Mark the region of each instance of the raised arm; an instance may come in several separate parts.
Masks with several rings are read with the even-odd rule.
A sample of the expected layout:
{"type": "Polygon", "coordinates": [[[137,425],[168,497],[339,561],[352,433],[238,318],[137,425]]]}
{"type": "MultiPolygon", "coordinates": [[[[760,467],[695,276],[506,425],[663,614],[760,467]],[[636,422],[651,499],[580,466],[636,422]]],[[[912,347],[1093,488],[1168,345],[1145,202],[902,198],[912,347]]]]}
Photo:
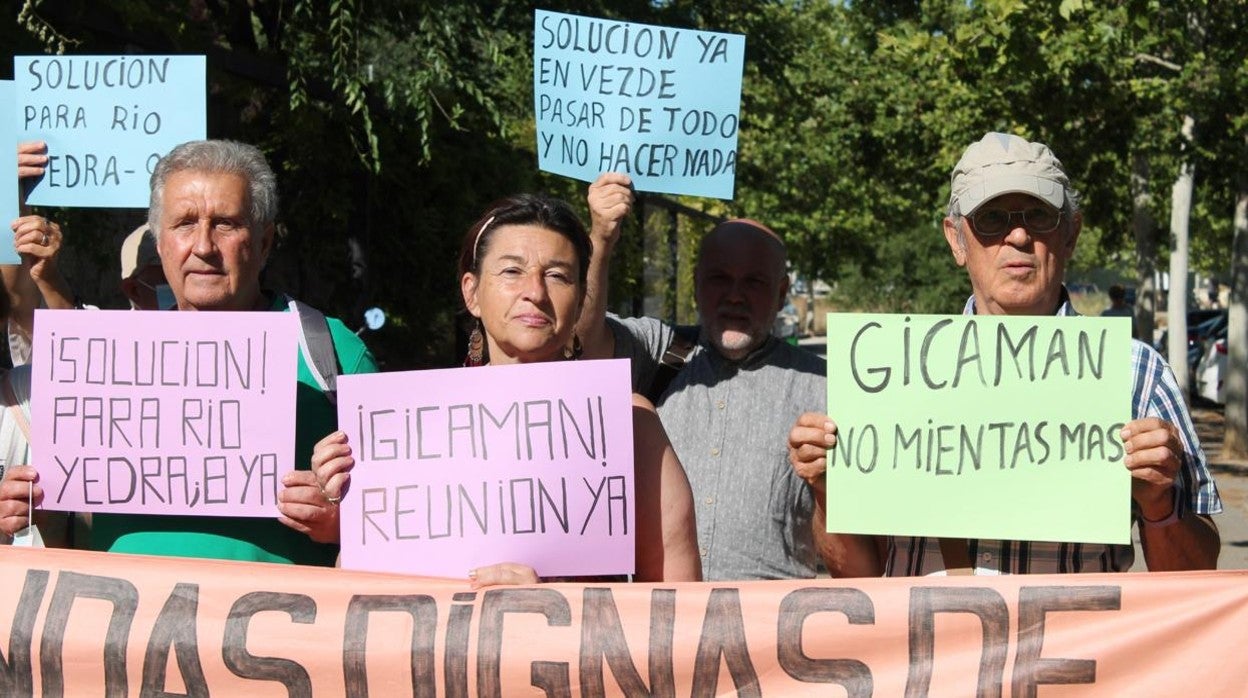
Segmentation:
{"type": "MultiPolygon", "coordinates": [[[[43,217],[33,215],[23,201],[21,208],[22,216],[11,223],[14,247],[23,262],[19,265],[3,265],[0,270],[10,301],[10,321],[13,331],[28,338],[32,336],[34,310],[39,306],[41,297],[48,308],[63,309],[74,307],[73,294],[60,272],[56,261],[64,239],[59,226],[43,217]]],[[[39,141],[21,142],[17,147],[17,169],[19,179],[42,176],[47,161],[46,144],[39,141]]]]}
{"type": "Polygon", "coordinates": [[[64,236],[58,224],[42,216],[30,215],[18,219],[13,226],[15,248],[22,260],[21,268],[43,300],[45,306],[52,309],[70,309],[74,307],[73,293],[60,271],[57,261],[64,242],[64,236]]]}
{"type": "Polygon", "coordinates": [[[837,441],[837,427],[830,417],[816,413],[803,413],[789,433],[789,460],[795,471],[809,486],[815,498],[815,508],[812,525],[816,547],[832,577],[859,577],[880,576],[883,571],[876,538],[871,536],[826,532],[826,475],[828,449],[835,448],[837,441]]]}
{"type": "Polygon", "coordinates": [[[641,395],[633,395],[633,404],[636,516],[636,582],[661,581],[665,582],[698,581],[702,579],[701,559],[698,551],[696,523],[691,489],[685,473],[651,403],[641,395]]]}
{"type": "MultiPolygon", "coordinates": [[[[25,337],[28,343],[33,334],[34,313],[42,298],[44,306],[53,309],[70,309],[74,307],[73,293],[59,270],[56,260],[62,245],[63,238],[59,225],[41,216],[27,214],[11,224],[14,237],[13,244],[21,260],[20,265],[3,265],[0,269],[9,298],[10,312],[8,319],[10,333],[25,337]]],[[[13,362],[20,362],[16,355],[13,362]]]]}
{"type": "Polygon", "coordinates": [[[587,282],[586,297],[577,327],[584,349],[584,358],[591,359],[611,358],[614,351],[614,340],[605,320],[608,298],[610,258],[626,217],[630,213],[634,199],[628,175],[616,173],[604,173],[589,187],[587,198],[591,216],[590,236],[593,244],[587,282]]]}
{"type": "Polygon", "coordinates": [[[1130,421],[1121,432],[1125,451],[1124,462],[1132,477],[1132,496],[1142,517],[1139,530],[1147,568],[1151,571],[1174,571],[1216,568],[1220,549],[1220,534],[1211,517],[1189,511],[1182,515],[1178,507],[1177,479],[1183,462],[1184,452],[1176,426],[1156,416],[1130,421]]]}

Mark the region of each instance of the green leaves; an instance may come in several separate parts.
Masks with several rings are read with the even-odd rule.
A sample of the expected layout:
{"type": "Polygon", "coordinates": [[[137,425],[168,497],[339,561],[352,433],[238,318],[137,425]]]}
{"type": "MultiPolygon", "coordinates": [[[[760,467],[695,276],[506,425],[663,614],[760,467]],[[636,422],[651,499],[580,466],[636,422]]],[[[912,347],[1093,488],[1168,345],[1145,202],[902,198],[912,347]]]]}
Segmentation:
{"type": "Polygon", "coordinates": [[[1085,0],[1062,0],[1059,9],[1059,15],[1065,20],[1070,21],[1076,12],[1082,12],[1085,8],[1085,0]]]}
{"type": "MultiPolygon", "coordinates": [[[[948,196],[948,174],[964,147],[990,130],[1013,132],[1051,144],[1085,194],[1085,227],[1077,264],[1121,267],[1131,259],[1131,162],[1141,158],[1151,192],[1168,192],[1180,162],[1177,129],[1185,113],[1198,121],[1194,156],[1198,174],[1193,227],[1193,262],[1210,271],[1224,266],[1234,179],[1241,172],[1248,117],[1248,16],[1239,2],[1117,0],[1113,2],[993,0],[856,0],[849,2],[702,0],[580,0],[555,3],[550,9],[747,35],[737,196],[733,202],[685,201],[698,209],[762,219],[784,236],[800,273],[834,282],[844,305],[881,310],[957,311],[968,288],[950,258],[939,227],[948,196]]],[[[285,263],[274,263],[274,282],[342,314],[366,295],[384,305],[396,322],[372,342],[392,342],[391,366],[451,361],[457,303],[453,268],[458,237],[487,201],[518,191],[545,189],[583,207],[584,184],[536,172],[532,99],[532,5],[511,0],[220,0],[177,7],[141,1],[95,4],[109,27],[125,27],[124,38],[98,31],[67,15],[44,22],[25,0],[18,19],[25,32],[53,51],[79,40],[78,52],[110,52],[122,43],[149,51],[210,52],[211,134],[256,142],[282,172],[285,263]],[[361,242],[372,267],[364,285],[351,281],[342,254],[347,238],[361,242]]],[[[677,310],[689,312],[688,263],[706,222],[680,220],[677,310]]],[[[639,249],[622,245],[616,291],[636,291],[645,261],[639,249]]],[[[1153,219],[1168,221],[1168,196],[1151,197],[1153,219]]]]}

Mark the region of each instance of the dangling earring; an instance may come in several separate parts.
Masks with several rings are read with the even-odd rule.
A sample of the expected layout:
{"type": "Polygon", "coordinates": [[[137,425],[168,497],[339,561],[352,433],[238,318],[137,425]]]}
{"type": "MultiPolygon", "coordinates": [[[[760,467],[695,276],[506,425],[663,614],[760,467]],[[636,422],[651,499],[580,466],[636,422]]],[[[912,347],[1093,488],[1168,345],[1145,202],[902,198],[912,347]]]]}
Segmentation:
{"type": "Polygon", "coordinates": [[[475,325],[470,334],[469,339],[469,348],[467,356],[463,365],[469,367],[482,366],[485,360],[485,355],[483,327],[481,320],[478,318],[475,325]]]}
{"type": "Polygon", "coordinates": [[[565,346],[563,350],[563,357],[567,360],[577,360],[583,355],[583,347],[579,335],[574,332],[571,346],[565,346]]]}

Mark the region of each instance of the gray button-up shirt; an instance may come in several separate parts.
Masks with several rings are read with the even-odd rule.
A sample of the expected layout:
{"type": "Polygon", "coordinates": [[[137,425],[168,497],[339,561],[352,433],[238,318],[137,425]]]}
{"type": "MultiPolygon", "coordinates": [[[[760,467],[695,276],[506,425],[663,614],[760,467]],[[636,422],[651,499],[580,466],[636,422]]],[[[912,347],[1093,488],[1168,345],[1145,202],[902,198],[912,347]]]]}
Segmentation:
{"type": "MultiPolygon", "coordinates": [[[[826,383],[823,359],[771,337],[764,345],[740,362],[727,361],[704,341],[694,348],[683,368],[659,400],[658,413],[689,478],[693,494],[704,578],[710,581],[814,577],[818,560],[811,525],[814,502],[809,486],[797,476],[787,459],[787,437],[798,415],[807,411],[826,413],[826,383]]],[[[653,318],[608,319],[616,342],[616,357],[632,359],[635,390],[648,386],[672,337],[672,328],[653,318]]]]}

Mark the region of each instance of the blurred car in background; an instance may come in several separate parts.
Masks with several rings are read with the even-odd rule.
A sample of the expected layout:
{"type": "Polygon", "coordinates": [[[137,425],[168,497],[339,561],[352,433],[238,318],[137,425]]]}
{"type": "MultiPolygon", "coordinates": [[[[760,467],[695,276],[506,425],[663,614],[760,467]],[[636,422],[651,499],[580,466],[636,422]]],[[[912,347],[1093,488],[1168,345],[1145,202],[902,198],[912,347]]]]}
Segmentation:
{"type": "Polygon", "coordinates": [[[773,335],[795,346],[800,333],[800,318],[798,310],[791,299],[786,299],[786,303],[776,316],[773,327],[773,335]]]}
{"type": "MultiPolygon", "coordinates": [[[[1225,339],[1228,321],[1228,312],[1224,309],[1198,309],[1189,311],[1187,317],[1187,354],[1186,361],[1189,373],[1192,379],[1187,383],[1194,387],[1197,369],[1205,355],[1207,346],[1220,335],[1225,339]]],[[[1168,329],[1163,332],[1154,346],[1168,361],[1176,373],[1179,365],[1168,357],[1168,329]]]]}
{"type": "Polygon", "coordinates": [[[1220,332],[1207,340],[1203,354],[1195,370],[1194,390],[1196,395],[1220,404],[1226,404],[1226,389],[1225,382],[1228,360],[1227,327],[1224,323],[1220,332]]]}

